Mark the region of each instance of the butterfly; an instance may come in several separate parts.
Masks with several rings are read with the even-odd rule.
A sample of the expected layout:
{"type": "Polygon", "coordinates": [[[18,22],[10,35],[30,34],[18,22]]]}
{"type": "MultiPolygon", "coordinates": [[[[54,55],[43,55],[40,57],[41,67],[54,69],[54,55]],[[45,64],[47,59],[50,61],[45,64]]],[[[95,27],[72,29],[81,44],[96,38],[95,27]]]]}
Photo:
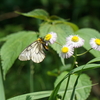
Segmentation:
{"type": "Polygon", "coordinates": [[[44,60],[45,56],[44,50],[48,51],[48,46],[46,44],[46,40],[45,42],[43,38],[39,38],[35,41],[22,51],[22,53],[20,54],[18,59],[22,61],[32,60],[33,62],[38,63],[42,62],[44,60]]]}

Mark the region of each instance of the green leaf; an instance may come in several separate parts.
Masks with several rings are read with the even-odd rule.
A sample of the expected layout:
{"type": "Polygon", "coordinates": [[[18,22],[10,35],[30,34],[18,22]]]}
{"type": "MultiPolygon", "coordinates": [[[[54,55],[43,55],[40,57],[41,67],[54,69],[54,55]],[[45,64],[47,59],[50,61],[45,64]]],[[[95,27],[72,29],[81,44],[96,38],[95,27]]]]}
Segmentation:
{"type": "Polygon", "coordinates": [[[0,100],[6,100],[5,97],[4,87],[3,82],[1,70],[1,66],[0,68],[0,100]]]}
{"type": "Polygon", "coordinates": [[[70,75],[68,74],[70,74],[72,73],[70,72],[64,77],[63,78],[57,85],[56,87],[55,85],[55,87],[49,98],[49,100],[56,100],[56,97],[58,93],[61,83],[70,75]]]}
{"type": "Polygon", "coordinates": [[[36,32],[30,31],[23,31],[21,32],[20,32],[10,35],[7,37],[7,41],[5,42],[1,48],[0,55],[1,53],[1,60],[3,72],[3,73],[4,78],[7,72],[13,64],[14,62],[22,51],[31,43],[37,39],[37,35],[36,32]]]}
{"type": "Polygon", "coordinates": [[[73,30],[69,25],[63,24],[53,24],[45,23],[41,25],[39,29],[40,35],[42,37],[43,37],[50,32],[56,32],[57,34],[57,43],[52,44],[51,47],[56,51],[58,52],[56,53],[60,53],[61,51],[61,47],[66,44],[66,37],[70,35],[70,34],[74,34],[73,30]]]}
{"type": "Polygon", "coordinates": [[[80,66],[72,70],[73,73],[75,73],[81,71],[82,69],[83,68],[83,71],[85,71],[85,70],[89,70],[89,69],[95,69],[95,68],[99,68],[100,67],[100,64],[86,64],[86,65],[82,65],[82,66],[80,66]],[[84,68],[83,67],[84,67],[84,68]]]}
{"type": "Polygon", "coordinates": [[[50,18],[52,21],[62,21],[62,22],[66,21],[66,20],[60,17],[55,15],[51,15],[50,18]]]}
{"type": "Polygon", "coordinates": [[[50,18],[49,22],[50,21],[53,23],[60,24],[64,24],[68,25],[72,28],[74,32],[79,30],[79,27],[73,23],[69,22],[67,22],[67,20],[55,15],[53,15],[48,18],[50,18]]]}
{"type": "Polygon", "coordinates": [[[23,15],[23,16],[32,17],[44,20],[48,19],[49,15],[45,10],[41,9],[36,9],[27,13],[23,13],[19,12],[16,11],[16,13],[23,15]]]}
{"type": "Polygon", "coordinates": [[[40,91],[42,92],[38,92],[30,93],[18,96],[8,99],[6,100],[34,100],[42,98],[49,97],[52,91],[40,91]]]}
{"type": "Polygon", "coordinates": [[[73,23],[69,22],[66,22],[66,24],[72,27],[74,31],[75,32],[79,30],[78,26],[73,23]]]}
{"type": "Polygon", "coordinates": [[[61,59],[63,66],[66,66],[65,61],[65,59],[61,57],[61,59]]]}
{"type": "MultiPolygon", "coordinates": [[[[35,92],[26,94],[17,96],[6,100],[36,100],[42,98],[49,97],[52,91],[50,90],[51,91],[47,91],[35,92]]],[[[79,87],[77,87],[76,90],[79,90],[84,89],[88,87],[91,87],[91,85],[87,85],[89,86],[79,87]]],[[[63,90],[59,91],[59,94],[62,94],[64,91],[65,90],[61,91],[63,90]]],[[[69,89],[68,92],[71,92],[72,90],[73,89],[69,89]]],[[[49,99],[52,100],[57,100],[53,98],[54,99],[49,99]]],[[[53,95],[55,95],[54,93],[53,95]]]]}
{"type": "MultiPolygon", "coordinates": [[[[72,100],[76,100],[75,99],[76,96],[77,100],[87,100],[85,99],[89,96],[91,89],[91,87],[92,85],[89,77],[85,74],[81,74],[78,80],[78,83],[76,87],[75,94],[75,95],[74,99],[72,100]],[[87,87],[87,88],[83,88],[85,87],[87,87]],[[91,86],[89,87],[86,86],[91,86]]],[[[68,92],[67,92],[64,100],[70,100],[71,95],[75,81],[77,77],[77,76],[78,75],[75,74],[71,75],[71,76],[68,87],[68,92]]],[[[57,85],[63,78],[67,73],[68,72],[63,72],[57,79],[55,82],[55,86],[57,86],[57,85]]],[[[66,86],[67,80],[66,78],[62,83],[60,87],[59,91],[64,91],[66,86]]],[[[63,96],[63,93],[62,94],[63,96]]]]}
{"type": "Polygon", "coordinates": [[[100,61],[100,57],[96,57],[98,58],[95,58],[89,61],[88,64],[91,63],[100,61]]]}
{"type": "Polygon", "coordinates": [[[68,76],[77,72],[80,72],[82,69],[82,71],[90,69],[99,68],[100,66],[100,64],[85,64],[87,65],[83,65],[76,68],[72,70],[67,74],[63,77],[63,78],[57,85],[54,89],[49,99],[50,100],[54,100],[52,99],[56,98],[56,96],[60,87],[61,84],[68,76]]]}
{"type": "MultiPolygon", "coordinates": [[[[77,34],[85,40],[85,43],[83,47],[87,50],[89,50],[91,47],[89,43],[91,38],[100,38],[100,33],[97,31],[93,29],[89,28],[83,28],[85,29],[81,29],[75,32],[75,34],[77,34]]],[[[94,49],[89,52],[95,56],[95,57],[99,57],[100,53],[100,51],[94,50],[94,49]]]]}

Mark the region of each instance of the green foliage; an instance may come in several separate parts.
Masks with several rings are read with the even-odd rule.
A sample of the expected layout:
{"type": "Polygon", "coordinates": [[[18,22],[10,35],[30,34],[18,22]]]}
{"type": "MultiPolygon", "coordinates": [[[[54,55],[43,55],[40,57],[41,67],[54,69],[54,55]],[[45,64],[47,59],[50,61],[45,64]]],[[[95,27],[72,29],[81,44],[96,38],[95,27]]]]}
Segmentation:
{"type": "Polygon", "coordinates": [[[79,72],[90,69],[99,68],[100,66],[99,64],[89,64],[92,63],[100,61],[100,57],[97,58],[93,58],[95,59],[91,60],[86,64],[78,67],[72,70],[67,74],[63,77],[63,78],[57,85],[54,89],[49,99],[50,100],[54,99],[54,97],[55,99],[59,90],[60,86],[65,79],[69,77],[69,75],[73,74],[77,72],[79,72]]]}
{"type": "Polygon", "coordinates": [[[89,61],[88,63],[99,62],[100,61],[100,57],[96,57],[98,58],[95,58],[89,61]]]}
{"type": "Polygon", "coordinates": [[[3,83],[2,79],[1,68],[0,69],[0,90],[1,88],[0,93],[0,100],[5,100],[5,95],[3,83]]]}
{"type": "Polygon", "coordinates": [[[73,23],[69,22],[66,22],[66,20],[57,16],[54,15],[50,16],[49,15],[45,10],[39,9],[37,9],[30,12],[26,13],[21,13],[16,11],[16,13],[20,14],[24,16],[37,18],[48,22],[51,23],[56,24],[57,23],[61,23],[65,24],[69,26],[75,31],[79,30],[78,29],[78,26],[73,23]]]}
{"type": "MultiPolygon", "coordinates": [[[[84,74],[82,74],[79,80],[79,82],[76,89],[76,95],[79,95],[77,94],[81,95],[86,98],[86,95],[88,96],[91,89],[91,87],[92,85],[90,80],[88,76],[84,74]],[[84,79],[85,77],[85,81],[84,79]],[[81,90],[82,88],[82,92],[81,90]],[[84,94],[85,96],[83,96],[84,94]],[[85,93],[82,93],[83,92],[85,93]]],[[[38,92],[30,93],[18,96],[14,97],[10,99],[7,100],[19,100],[17,99],[21,100],[24,100],[28,97],[30,97],[30,100],[44,98],[50,96],[51,92],[52,91],[41,91],[43,92],[38,92]]],[[[74,82],[77,76],[78,75],[73,75],[70,77],[72,77],[70,81],[70,85],[68,91],[68,95],[72,94],[71,93],[74,82]]],[[[64,82],[68,80],[67,79],[63,81],[62,84],[60,88],[59,94],[62,95],[65,88],[64,86],[67,85],[65,83],[67,82],[64,82]]],[[[55,84],[56,86],[67,73],[65,72],[63,72],[57,79],[55,82],[55,84]]]]}
{"type": "Polygon", "coordinates": [[[74,31],[75,32],[79,30],[78,25],[77,27],[74,23],[68,22],[64,23],[72,27],[74,31]]]}
{"type": "Polygon", "coordinates": [[[25,16],[30,17],[38,18],[44,20],[48,19],[49,15],[45,10],[39,9],[37,9],[30,12],[26,13],[15,12],[17,13],[25,16]]]}
{"type": "Polygon", "coordinates": [[[25,47],[29,45],[31,43],[36,40],[37,36],[36,32],[28,31],[24,31],[20,32],[10,35],[7,37],[6,36],[7,39],[6,44],[5,42],[1,49],[1,55],[2,63],[1,61],[2,65],[3,73],[5,79],[5,76],[8,71],[11,67],[21,52],[21,51],[25,49],[25,47]]]}
{"type": "MultiPolygon", "coordinates": [[[[84,74],[82,74],[79,80],[79,82],[76,89],[77,93],[76,91],[77,96],[79,94],[80,95],[81,95],[86,98],[88,96],[91,89],[91,87],[92,85],[90,80],[88,76],[84,74]],[[83,93],[81,94],[78,93],[83,93]]],[[[17,99],[21,100],[25,100],[25,98],[29,97],[27,96],[31,97],[31,100],[34,99],[44,98],[50,96],[51,92],[52,91],[41,91],[43,92],[38,92],[30,93],[22,95],[9,99],[7,100],[17,100],[17,99]]],[[[72,88],[74,84],[75,80],[77,76],[78,75],[73,75],[70,77],[72,77],[70,81],[70,85],[68,91],[68,95],[70,95],[73,88],[72,88]]],[[[63,94],[65,87],[63,86],[67,85],[65,83],[67,82],[64,82],[68,80],[66,78],[62,83],[60,87],[60,91],[58,92],[61,96],[63,94]]],[[[55,82],[55,85],[57,85],[67,73],[65,72],[63,73],[59,76],[55,82]]],[[[50,100],[52,100],[51,98],[50,100]]]]}
{"type": "MultiPolygon", "coordinates": [[[[78,80],[78,83],[76,87],[74,99],[73,100],[75,100],[76,97],[77,99],[78,100],[86,100],[89,95],[91,90],[91,85],[92,85],[89,77],[85,74],[81,74],[81,75],[78,80]],[[89,86],[90,86],[90,87],[86,87],[89,86]]],[[[70,100],[70,99],[72,92],[73,87],[75,83],[76,77],[77,79],[77,74],[75,74],[71,75],[71,76],[68,87],[68,92],[67,92],[64,100],[67,100],[65,99],[69,100],[70,100]]],[[[58,77],[55,83],[55,86],[57,86],[57,85],[63,78],[67,73],[68,72],[64,72],[59,76],[58,77]]],[[[59,91],[64,91],[67,83],[67,79],[65,79],[62,83],[60,87],[59,91]]],[[[63,97],[63,92],[62,95],[63,97]]]]}
{"type": "Polygon", "coordinates": [[[8,99],[9,100],[34,100],[47,97],[51,94],[51,91],[40,91],[42,92],[38,92],[30,93],[18,96],[8,99]],[[31,99],[28,99],[29,98],[31,99]]]}
{"type": "MultiPolygon", "coordinates": [[[[45,37],[49,32],[56,32],[57,34],[57,40],[54,44],[50,45],[53,49],[58,55],[61,51],[61,47],[66,44],[66,37],[70,35],[74,35],[77,34],[85,40],[85,45],[83,46],[87,51],[91,48],[89,44],[89,40],[95,36],[95,37],[100,38],[100,33],[94,29],[88,28],[79,29],[78,26],[73,23],[69,22],[66,20],[60,17],[54,15],[50,16],[49,15],[45,10],[39,9],[37,9],[27,13],[23,13],[17,12],[18,14],[29,17],[36,18],[41,19],[39,20],[44,20],[41,24],[38,30],[39,30],[39,32],[29,31],[20,31],[7,36],[8,37],[1,38],[0,41],[5,41],[5,42],[1,48],[0,55],[1,53],[1,60],[3,72],[3,76],[5,79],[5,76],[10,68],[11,68],[15,61],[18,57],[19,55],[26,47],[37,39],[37,36],[41,37],[45,37]]],[[[65,72],[61,73],[58,77],[55,83],[55,87],[53,91],[49,91],[35,92],[23,95],[21,95],[7,100],[28,100],[39,99],[47,97],[49,97],[49,100],[56,100],[57,98],[57,94],[59,94],[63,97],[64,97],[63,94],[67,92],[65,90],[67,82],[68,84],[67,94],[66,94],[64,99],[62,100],[67,100],[65,99],[71,100],[71,99],[75,92],[75,95],[73,100],[77,99],[78,100],[85,100],[89,96],[92,84],[88,76],[84,74],[81,74],[79,78],[78,75],[75,73],[80,73],[86,70],[97,68],[99,68],[100,66],[99,64],[94,64],[94,62],[100,61],[99,55],[99,51],[95,51],[93,50],[89,52],[95,56],[95,57],[99,57],[90,61],[86,64],[78,66],[79,65],[75,63],[77,62],[76,58],[77,59],[76,55],[73,56],[74,60],[72,62],[71,60],[72,67],[73,69],[68,72],[70,73],[65,72]],[[78,81],[78,83],[76,87],[74,86],[77,79],[78,81]],[[73,67],[77,66],[79,67],[75,68],[73,67]],[[67,79],[69,78],[70,80],[68,81],[67,79]],[[68,77],[72,76],[71,77],[71,78],[68,77]],[[75,91],[72,91],[74,90],[75,88],[75,91]],[[72,94],[73,92],[73,95],[70,95],[72,94]]],[[[64,59],[61,58],[61,60],[64,66],[67,67],[67,64],[65,64],[64,59]]],[[[58,74],[53,74],[57,76],[61,70],[58,69],[58,74]]],[[[31,69],[31,75],[33,75],[33,69],[31,69]]],[[[13,32],[15,30],[14,28],[13,32]]],[[[61,66],[59,65],[58,65],[59,67],[61,66]]]]}
{"type": "MultiPolygon", "coordinates": [[[[73,69],[73,72],[78,72],[82,70],[83,67],[83,71],[91,69],[99,68],[100,66],[99,64],[86,64],[88,65],[84,65],[77,67],[79,68],[73,69]]],[[[100,59],[99,60],[100,62],[100,59]]]]}

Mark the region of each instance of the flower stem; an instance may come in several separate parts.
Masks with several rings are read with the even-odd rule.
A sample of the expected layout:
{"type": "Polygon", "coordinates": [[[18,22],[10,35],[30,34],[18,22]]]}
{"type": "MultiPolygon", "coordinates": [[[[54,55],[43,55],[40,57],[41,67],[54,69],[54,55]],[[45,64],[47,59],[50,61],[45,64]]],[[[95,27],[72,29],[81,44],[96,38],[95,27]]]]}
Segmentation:
{"type": "Polygon", "coordinates": [[[64,100],[65,96],[67,92],[68,86],[70,80],[70,76],[69,74],[66,86],[64,93],[62,100],[64,100]]]}
{"type": "Polygon", "coordinates": [[[78,54],[75,56],[80,56],[84,54],[85,54],[91,50],[93,49],[91,48],[85,52],[81,53],[82,54],[78,54]]]}
{"type": "Polygon", "coordinates": [[[79,73],[76,79],[73,89],[72,94],[70,100],[73,100],[75,92],[76,87],[78,82],[79,76],[80,78],[81,73],[79,73]]]}
{"type": "Polygon", "coordinates": [[[76,64],[75,65],[77,58],[77,50],[75,48],[74,53],[74,57],[73,55],[74,59],[73,64],[72,63],[71,69],[73,69],[76,64]]]}

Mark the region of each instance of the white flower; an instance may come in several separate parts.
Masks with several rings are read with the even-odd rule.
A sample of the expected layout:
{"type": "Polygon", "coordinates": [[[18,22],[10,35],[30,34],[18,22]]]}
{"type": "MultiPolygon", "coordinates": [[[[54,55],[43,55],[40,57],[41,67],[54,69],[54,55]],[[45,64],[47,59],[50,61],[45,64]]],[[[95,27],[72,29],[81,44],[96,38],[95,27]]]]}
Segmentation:
{"type": "Polygon", "coordinates": [[[76,48],[80,47],[84,45],[84,39],[83,39],[77,35],[70,35],[70,36],[66,38],[67,44],[72,46],[72,47],[76,48]]]}
{"type": "Polygon", "coordinates": [[[61,49],[61,53],[58,55],[63,58],[68,58],[72,56],[74,52],[74,51],[73,47],[68,45],[64,45],[61,49]]]}
{"type": "Polygon", "coordinates": [[[100,51],[100,39],[96,38],[91,38],[90,43],[91,47],[96,50],[100,51]]]}
{"type": "Polygon", "coordinates": [[[45,36],[44,41],[45,39],[48,45],[48,42],[52,44],[56,41],[57,37],[57,34],[55,32],[51,32],[49,33],[45,36]]]}

